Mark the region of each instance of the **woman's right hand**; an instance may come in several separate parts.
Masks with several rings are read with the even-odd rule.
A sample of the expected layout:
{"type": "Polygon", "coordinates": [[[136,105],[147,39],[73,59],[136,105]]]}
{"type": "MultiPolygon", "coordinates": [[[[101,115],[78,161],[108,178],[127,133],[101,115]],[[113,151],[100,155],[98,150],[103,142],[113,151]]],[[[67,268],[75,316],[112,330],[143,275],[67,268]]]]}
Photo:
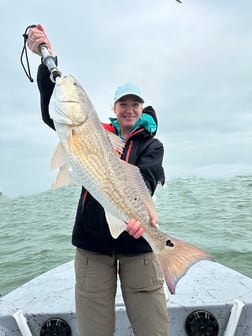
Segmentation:
{"type": "Polygon", "coordinates": [[[32,28],[29,29],[28,34],[27,45],[30,50],[34,53],[40,56],[42,56],[39,46],[42,44],[44,44],[47,46],[49,54],[52,55],[53,55],[51,44],[48,38],[42,25],[40,24],[39,23],[36,27],[32,28]]]}

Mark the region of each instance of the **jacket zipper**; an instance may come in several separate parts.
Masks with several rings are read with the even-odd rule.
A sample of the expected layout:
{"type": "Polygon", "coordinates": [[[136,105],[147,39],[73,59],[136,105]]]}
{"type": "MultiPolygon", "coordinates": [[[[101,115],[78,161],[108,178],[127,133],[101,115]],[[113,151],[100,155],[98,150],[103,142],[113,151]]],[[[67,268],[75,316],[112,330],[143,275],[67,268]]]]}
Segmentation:
{"type": "Polygon", "coordinates": [[[126,154],[125,161],[128,162],[129,161],[129,157],[133,146],[133,140],[131,140],[126,154]]]}
{"type": "MultiPolygon", "coordinates": [[[[126,151],[125,161],[128,162],[129,160],[130,154],[132,150],[133,144],[133,140],[130,140],[129,146],[127,152],[126,151]]],[[[143,131],[143,128],[142,128],[140,129],[139,129],[136,131],[132,133],[131,133],[127,139],[128,142],[130,138],[135,135],[143,131]]]]}

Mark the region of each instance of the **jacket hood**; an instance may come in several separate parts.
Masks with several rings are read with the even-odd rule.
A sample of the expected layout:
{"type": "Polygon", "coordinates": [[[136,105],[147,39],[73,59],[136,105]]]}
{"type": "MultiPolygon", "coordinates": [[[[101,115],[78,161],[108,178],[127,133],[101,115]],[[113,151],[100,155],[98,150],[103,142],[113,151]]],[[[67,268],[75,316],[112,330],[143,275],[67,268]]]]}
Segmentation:
{"type": "Polygon", "coordinates": [[[153,132],[152,133],[154,136],[157,132],[158,126],[158,121],[156,112],[152,106],[148,106],[143,109],[143,113],[146,114],[150,115],[153,119],[156,125],[156,130],[153,132]]]}

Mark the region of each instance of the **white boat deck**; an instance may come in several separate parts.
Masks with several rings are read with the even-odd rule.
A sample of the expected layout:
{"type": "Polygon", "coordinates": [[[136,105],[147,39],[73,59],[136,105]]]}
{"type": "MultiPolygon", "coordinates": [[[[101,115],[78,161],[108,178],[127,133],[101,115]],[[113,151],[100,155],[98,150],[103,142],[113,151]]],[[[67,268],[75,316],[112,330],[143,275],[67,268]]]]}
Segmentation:
{"type": "MultiPolygon", "coordinates": [[[[208,313],[216,318],[219,331],[216,335],[235,336],[252,336],[252,279],[220,264],[208,261],[201,261],[192,267],[182,279],[178,282],[175,295],[171,295],[166,290],[169,324],[169,336],[186,336],[185,323],[189,315],[195,311],[203,310],[208,312],[204,317],[209,318],[208,313]],[[229,319],[234,302],[235,306],[230,321],[229,319]],[[240,306],[239,315],[236,308],[237,301],[240,306]],[[231,319],[233,324],[236,318],[235,326],[231,326],[231,319]]],[[[0,299],[0,336],[21,336],[22,334],[13,316],[17,311],[22,311],[27,320],[28,325],[32,335],[39,336],[41,327],[46,320],[53,317],[62,318],[70,325],[73,335],[77,335],[74,296],[74,277],[73,260],[41,275],[8,294],[0,299]]],[[[116,299],[116,315],[117,319],[115,336],[127,336],[133,335],[125,310],[119,283],[116,299]]]]}

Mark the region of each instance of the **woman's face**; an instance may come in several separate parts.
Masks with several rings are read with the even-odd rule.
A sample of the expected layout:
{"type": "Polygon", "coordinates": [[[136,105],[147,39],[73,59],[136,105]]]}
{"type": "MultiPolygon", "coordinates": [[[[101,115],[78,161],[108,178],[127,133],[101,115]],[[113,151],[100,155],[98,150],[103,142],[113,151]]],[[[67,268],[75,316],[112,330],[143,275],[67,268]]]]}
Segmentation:
{"type": "Polygon", "coordinates": [[[127,95],[125,96],[115,103],[114,107],[114,111],[121,129],[122,136],[123,135],[128,134],[128,133],[132,127],[141,116],[142,115],[143,105],[138,99],[136,96],[132,95],[127,95]]]}

